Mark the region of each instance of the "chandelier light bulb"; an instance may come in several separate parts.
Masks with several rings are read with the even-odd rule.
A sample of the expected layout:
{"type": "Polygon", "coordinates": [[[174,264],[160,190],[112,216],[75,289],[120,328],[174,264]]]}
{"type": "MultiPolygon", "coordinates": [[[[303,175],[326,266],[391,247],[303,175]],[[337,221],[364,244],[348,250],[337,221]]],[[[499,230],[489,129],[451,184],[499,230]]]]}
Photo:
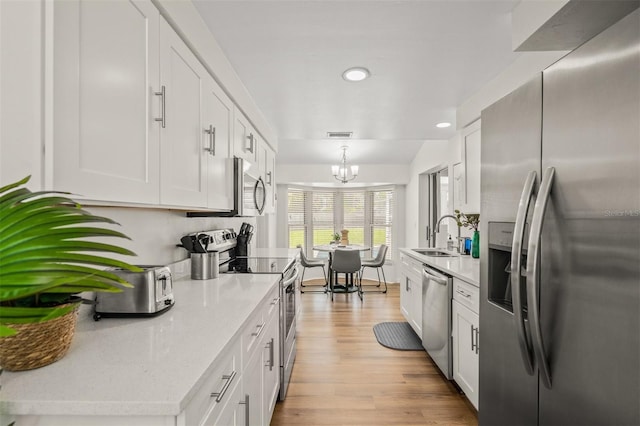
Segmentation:
{"type": "Polygon", "coordinates": [[[346,154],[347,146],[341,147],[342,151],[342,157],[340,165],[334,165],[331,167],[332,173],[335,179],[345,184],[350,181],[356,178],[358,174],[359,168],[357,165],[351,165],[349,168],[347,165],[346,154]],[[351,176],[349,176],[349,171],[351,171],[351,176]]]}

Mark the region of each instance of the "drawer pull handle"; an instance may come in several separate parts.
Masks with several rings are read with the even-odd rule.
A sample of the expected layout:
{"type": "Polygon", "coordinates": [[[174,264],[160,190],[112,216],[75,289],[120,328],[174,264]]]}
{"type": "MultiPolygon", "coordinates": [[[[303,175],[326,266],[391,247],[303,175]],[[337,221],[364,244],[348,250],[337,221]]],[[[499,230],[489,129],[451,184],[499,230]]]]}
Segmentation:
{"type": "Polygon", "coordinates": [[[257,331],[252,333],[251,335],[257,337],[261,334],[263,330],[265,325],[266,325],[266,322],[261,323],[263,324],[257,326],[258,330],[257,331]]]}
{"type": "Polygon", "coordinates": [[[231,383],[235,377],[236,375],[236,371],[231,371],[233,372],[229,375],[223,375],[221,379],[226,380],[226,381],[222,388],[219,392],[212,392],[209,397],[216,397],[215,401],[217,402],[215,403],[221,402],[231,383]]]}
{"type": "Polygon", "coordinates": [[[471,294],[469,294],[459,289],[456,289],[457,293],[462,295],[463,296],[467,298],[470,298],[471,296],[471,294]]]}
{"type": "Polygon", "coordinates": [[[279,302],[280,301],[280,297],[277,297],[276,299],[275,297],[271,303],[271,305],[277,305],[279,302]]]}

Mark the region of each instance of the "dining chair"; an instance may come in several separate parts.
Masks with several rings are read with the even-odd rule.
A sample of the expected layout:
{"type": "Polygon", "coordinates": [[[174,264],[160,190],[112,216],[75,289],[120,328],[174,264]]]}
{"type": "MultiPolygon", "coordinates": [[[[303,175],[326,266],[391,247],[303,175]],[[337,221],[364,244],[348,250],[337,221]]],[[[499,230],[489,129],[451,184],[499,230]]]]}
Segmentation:
{"type": "Polygon", "coordinates": [[[326,261],[322,259],[312,257],[310,258],[306,256],[301,244],[296,245],[300,250],[300,263],[303,268],[300,284],[301,286],[301,293],[309,292],[312,293],[326,293],[328,290],[328,284],[327,273],[325,269],[325,265],[326,261]],[[318,286],[303,285],[304,275],[306,268],[313,268],[315,267],[321,267],[323,271],[325,282],[322,286],[322,290],[317,290],[307,291],[303,290],[303,288],[310,287],[320,287],[318,286]]]}
{"type": "Polygon", "coordinates": [[[359,275],[361,268],[361,262],[360,253],[358,250],[340,249],[336,249],[333,254],[331,263],[330,264],[331,272],[335,274],[335,279],[330,280],[332,284],[329,290],[331,294],[331,299],[333,302],[333,295],[335,291],[335,283],[338,283],[338,277],[340,273],[345,273],[345,292],[349,292],[349,287],[354,286],[361,300],[363,299],[362,288],[361,290],[359,275]]]}
{"type": "MultiPolygon", "coordinates": [[[[386,255],[388,250],[388,245],[382,244],[379,248],[377,254],[375,258],[367,259],[362,260],[361,277],[361,281],[364,274],[364,269],[368,267],[371,268],[375,268],[378,276],[378,284],[374,287],[380,288],[381,284],[380,271],[382,271],[382,276],[385,284],[384,290],[369,290],[366,292],[374,292],[387,293],[387,285],[386,278],[383,267],[385,262],[386,255]]],[[[373,287],[372,285],[364,286],[365,287],[373,287]]],[[[362,283],[361,284],[361,289],[363,288],[362,283]]]]}

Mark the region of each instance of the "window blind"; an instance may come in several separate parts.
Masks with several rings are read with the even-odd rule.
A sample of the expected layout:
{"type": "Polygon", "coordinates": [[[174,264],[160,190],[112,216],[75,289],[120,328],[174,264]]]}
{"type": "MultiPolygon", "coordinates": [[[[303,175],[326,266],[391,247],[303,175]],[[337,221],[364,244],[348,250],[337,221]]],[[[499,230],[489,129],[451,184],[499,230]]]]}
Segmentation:
{"type": "Polygon", "coordinates": [[[351,244],[365,244],[365,191],[345,192],[342,192],[343,202],[343,221],[344,229],[350,230],[349,231],[348,237],[351,244]]]}
{"type": "Polygon", "coordinates": [[[288,232],[289,248],[294,248],[299,245],[305,246],[306,236],[305,205],[307,195],[305,191],[296,189],[289,189],[288,194],[288,232]]]}
{"type": "Polygon", "coordinates": [[[312,224],[313,234],[312,245],[315,246],[329,243],[332,239],[335,227],[334,226],[334,205],[335,191],[314,191],[310,193],[312,196],[312,224]]]}
{"type": "Polygon", "coordinates": [[[382,244],[386,244],[389,248],[387,254],[387,258],[392,249],[392,233],[394,202],[394,194],[393,190],[381,190],[377,191],[371,191],[370,194],[371,240],[371,246],[378,247],[382,244]]]}
{"type": "MultiPolygon", "coordinates": [[[[326,244],[330,242],[334,232],[338,232],[342,229],[348,229],[350,243],[374,247],[371,253],[374,257],[377,253],[376,248],[385,243],[391,249],[393,244],[392,232],[393,228],[394,192],[392,188],[376,190],[306,190],[294,188],[290,188],[288,192],[288,220],[289,246],[292,248],[301,243],[307,252],[311,252],[313,246],[326,244]]],[[[392,257],[390,249],[386,257],[392,257]]]]}

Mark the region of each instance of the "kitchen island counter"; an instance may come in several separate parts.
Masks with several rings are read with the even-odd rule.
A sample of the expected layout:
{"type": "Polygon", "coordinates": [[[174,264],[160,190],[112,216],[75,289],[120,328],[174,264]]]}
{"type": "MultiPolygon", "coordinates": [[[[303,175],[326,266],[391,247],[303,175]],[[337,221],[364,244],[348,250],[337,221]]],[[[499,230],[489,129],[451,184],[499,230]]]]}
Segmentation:
{"type": "Polygon", "coordinates": [[[174,281],[175,305],[167,311],[154,317],[134,318],[104,318],[96,323],[92,318],[92,309],[86,305],[81,308],[74,338],[69,351],[63,359],[42,368],[23,372],[5,372],[0,379],[0,416],[17,415],[50,416],[54,415],[131,416],[178,416],[200,387],[204,379],[216,365],[215,361],[228,343],[237,336],[255,309],[265,303],[270,292],[278,282],[278,276],[267,274],[222,274],[218,279],[204,280],[179,279],[174,281]]]}
{"type": "MultiPolygon", "coordinates": [[[[423,263],[433,267],[441,271],[465,281],[479,288],[480,276],[480,259],[473,258],[469,255],[459,255],[454,252],[453,256],[447,257],[433,257],[420,254],[409,248],[401,248],[400,251],[405,254],[423,263]]],[[[446,251],[442,249],[437,250],[446,251]]]]}

